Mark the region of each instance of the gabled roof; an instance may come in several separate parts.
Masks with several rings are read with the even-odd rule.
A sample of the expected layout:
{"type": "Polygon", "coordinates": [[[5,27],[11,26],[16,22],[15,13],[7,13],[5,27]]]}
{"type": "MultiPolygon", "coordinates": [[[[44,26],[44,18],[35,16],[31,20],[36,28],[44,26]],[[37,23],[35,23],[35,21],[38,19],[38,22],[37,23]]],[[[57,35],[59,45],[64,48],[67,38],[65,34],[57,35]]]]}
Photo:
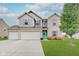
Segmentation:
{"type": "Polygon", "coordinates": [[[18,25],[14,25],[8,28],[9,29],[19,29],[19,26],[18,25]]]}
{"type": "Polygon", "coordinates": [[[18,17],[18,19],[19,19],[25,15],[27,15],[31,17],[32,19],[33,17],[29,15],[29,14],[25,12],[25,13],[18,17]]]}
{"type": "Polygon", "coordinates": [[[32,11],[30,11],[28,12],[26,13],[26,12],[17,18],[19,19],[25,15],[27,14],[27,15],[31,17],[31,18],[35,18],[28,14],[30,14],[31,13],[35,15],[41,19],[42,19],[42,18],[32,11]]]}
{"type": "Polygon", "coordinates": [[[54,16],[56,15],[57,17],[61,17],[59,14],[55,13],[53,14],[46,19],[49,19],[54,16]]]}
{"type": "Polygon", "coordinates": [[[28,14],[32,13],[41,19],[43,18],[41,17],[32,11],[29,11],[28,14]]]}
{"type": "MultiPolygon", "coordinates": [[[[33,32],[38,31],[42,31],[42,27],[37,28],[39,27],[20,27],[19,25],[15,25],[8,28],[9,32],[10,31],[14,30],[17,31],[22,31],[20,30],[27,31],[32,31],[30,32],[35,31],[33,32]]],[[[13,32],[14,32],[15,31],[13,31],[13,32]]]]}
{"type": "Polygon", "coordinates": [[[7,23],[1,18],[0,17],[0,22],[2,22],[8,27],[9,27],[7,23]]]}

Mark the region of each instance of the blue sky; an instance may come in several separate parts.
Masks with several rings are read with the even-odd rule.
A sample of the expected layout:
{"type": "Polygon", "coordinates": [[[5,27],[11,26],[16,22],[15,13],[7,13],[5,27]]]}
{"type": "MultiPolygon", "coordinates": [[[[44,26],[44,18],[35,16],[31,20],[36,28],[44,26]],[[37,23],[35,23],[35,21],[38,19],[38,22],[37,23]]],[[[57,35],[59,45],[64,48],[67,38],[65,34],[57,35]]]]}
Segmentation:
{"type": "Polygon", "coordinates": [[[27,12],[31,10],[33,11],[40,16],[44,18],[54,13],[59,13],[60,15],[63,11],[63,4],[57,3],[0,3],[0,18],[3,18],[5,21],[9,26],[16,25],[18,24],[18,18],[17,20],[18,16],[19,16],[25,12],[27,12]]]}

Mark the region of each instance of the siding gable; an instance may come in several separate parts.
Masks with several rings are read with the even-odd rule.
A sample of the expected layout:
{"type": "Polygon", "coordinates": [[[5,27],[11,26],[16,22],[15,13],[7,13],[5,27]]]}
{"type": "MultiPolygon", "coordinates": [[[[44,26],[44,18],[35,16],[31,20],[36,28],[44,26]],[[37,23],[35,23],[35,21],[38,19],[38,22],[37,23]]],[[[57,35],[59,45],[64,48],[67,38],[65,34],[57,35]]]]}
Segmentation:
{"type": "MultiPolygon", "coordinates": [[[[24,23],[24,19],[29,19],[30,25],[33,26],[34,26],[34,19],[36,21],[40,21],[40,25],[38,26],[42,26],[42,18],[33,12],[32,11],[28,11],[30,12],[25,13],[19,17],[18,16],[19,22],[20,27],[21,26],[25,26],[24,23]]],[[[30,27],[29,25],[28,27],[30,27]]]]}
{"type": "Polygon", "coordinates": [[[20,18],[19,21],[19,25],[23,27],[31,27],[32,26],[33,28],[34,24],[34,19],[28,15],[26,14],[20,18]],[[27,25],[23,24],[25,23],[25,20],[27,20],[29,24],[27,25]]]}
{"type": "MultiPolygon", "coordinates": [[[[53,28],[53,26],[54,21],[56,24],[56,26],[54,26],[55,28],[57,26],[58,28],[60,25],[60,21],[61,17],[57,14],[56,13],[48,17],[48,24],[49,22],[53,28]]],[[[51,26],[49,24],[47,25],[51,26]]]]}
{"type": "Polygon", "coordinates": [[[33,17],[34,19],[39,21],[40,19],[40,26],[42,26],[42,18],[32,11],[29,11],[28,14],[29,15],[33,17]]]}

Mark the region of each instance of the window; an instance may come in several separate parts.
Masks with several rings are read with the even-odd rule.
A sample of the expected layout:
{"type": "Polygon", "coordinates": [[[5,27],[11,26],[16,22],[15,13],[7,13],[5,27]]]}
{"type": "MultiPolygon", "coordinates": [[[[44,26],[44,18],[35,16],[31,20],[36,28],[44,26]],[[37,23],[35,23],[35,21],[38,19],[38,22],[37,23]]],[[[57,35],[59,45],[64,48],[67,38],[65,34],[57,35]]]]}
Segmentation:
{"type": "Polygon", "coordinates": [[[56,24],[54,21],[53,25],[55,26],[56,24]]]}
{"type": "Polygon", "coordinates": [[[57,32],[55,31],[53,31],[52,35],[53,33],[53,36],[56,36],[57,32]]]}
{"type": "Polygon", "coordinates": [[[25,25],[28,25],[28,22],[25,22],[25,25]]]}
{"type": "Polygon", "coordinates": [[[28,25],[28,20],[27,19],[23,20],[25,21],[24,24],[27,25],[28,25]]]}
{"type": "Polygon", "coordinates": [[[0,31],[6,31],[8,29],[4,28],[0,31]]]}
{"type": "Polygon", "coordinates": [[[35,22],[36,25],[40,25],[40,20],[36,20],[36,24],[35,22]]]}
{"type": "Polygon", "coordinates": [[[55,20],[52,21],[54,27],[55,26],[56,26],[57,21],[55,20]]]}
{"type": "Polygon", "coordinates": [[[43,19],[42,23],[43,27],[47,27],[47,19],[43,19]]]}
{"type": "Polygon", "coordinates": [[[6,29],[3,30],[6,31],[6,29]]]}

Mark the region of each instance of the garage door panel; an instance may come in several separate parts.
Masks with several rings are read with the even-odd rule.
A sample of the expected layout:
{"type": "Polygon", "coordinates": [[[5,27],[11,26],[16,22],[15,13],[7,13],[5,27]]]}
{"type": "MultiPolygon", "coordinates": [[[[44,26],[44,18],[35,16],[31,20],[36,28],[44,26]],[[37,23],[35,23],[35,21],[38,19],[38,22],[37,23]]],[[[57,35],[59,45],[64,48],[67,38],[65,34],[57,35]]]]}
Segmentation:
{"type": "Polygon", "coordinates": [[[18,32],[9,32],[9,39],[18,39],[19,37],[18,36],[18,32]]]}
{"type": "Polygon", "coordinates": [[[41,38],[40,32],[21,32],[21,39],[40,39],[40,36],[41,38]]]}

